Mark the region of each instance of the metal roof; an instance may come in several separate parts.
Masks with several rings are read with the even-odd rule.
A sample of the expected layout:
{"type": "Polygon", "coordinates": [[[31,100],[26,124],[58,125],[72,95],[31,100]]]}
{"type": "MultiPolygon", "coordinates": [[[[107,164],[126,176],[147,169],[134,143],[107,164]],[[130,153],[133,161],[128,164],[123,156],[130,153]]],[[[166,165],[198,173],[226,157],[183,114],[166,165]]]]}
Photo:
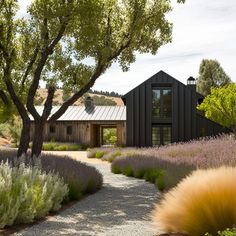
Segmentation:
{"type": "MultiPolygon", "coordinates": [[[[88,108],[84,106],[70,106],[67,110],[58,120],[61,121],[126,121],[126,106],[96,106],[88,108]]],[[[43,111],[44,107],[45,106],[36,106],[36,108],[37,112],[41,115],[43,111]]],[[[55,113],[60,107],[61,106],[53,106],[51,113],[51,115],[55,113]]],[[[30,120],[33,120],[32,116],[30,120]]]]}

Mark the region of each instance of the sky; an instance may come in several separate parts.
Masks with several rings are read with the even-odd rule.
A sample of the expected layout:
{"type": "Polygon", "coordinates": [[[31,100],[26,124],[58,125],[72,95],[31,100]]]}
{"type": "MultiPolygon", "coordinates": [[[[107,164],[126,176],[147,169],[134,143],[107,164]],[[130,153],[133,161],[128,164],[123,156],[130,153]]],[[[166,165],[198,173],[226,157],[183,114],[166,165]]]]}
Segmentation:
{"type": "MultiPolygon", "coordinates": [[[[144,54],[137,54],[136,58],[136,62],[131,65],[129,72],[123,72],[119,66],[114,63],[97,81],[93,89],[107,91],[115,91],[123,95],[159,71],[162,70],[169,74],[180,81],[186,84],[187,78],[191,76],[197,78],[200,63],[202,59],[217,59],[231,79],[236,82],[236,0],[186,0],[186,4],[177,4],[174,0],[172,1],[173,11],[168,15],[168,19],[174,24],[173,33],[173,38],[172,42],[161,47],[156,55],[144,54]]],[[[20,15],[24,15],[26,10],[26,6],[32,0],[19,0],[20,6],[20,15]]]]}

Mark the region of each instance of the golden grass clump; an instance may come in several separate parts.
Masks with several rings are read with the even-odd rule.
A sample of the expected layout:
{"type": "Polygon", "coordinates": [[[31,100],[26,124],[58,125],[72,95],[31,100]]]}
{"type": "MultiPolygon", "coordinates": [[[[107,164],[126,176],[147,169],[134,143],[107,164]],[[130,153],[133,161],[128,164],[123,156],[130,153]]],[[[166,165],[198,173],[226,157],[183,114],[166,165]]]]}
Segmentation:
{"type": "Polygon", "coordinates": [[[178,232],[185,233],[192,236],[203,236],[207,232],[213,235],[218,235],[217,232],[236,225],[236,167],[220,167],[215,169],[199,170],[195,171],[181,182],[176,187],[166,194],[161,202],[155,206],[155,210],[153,212],[152,217],[154,224],[158,226],[158,228],[166,232],[178,232]]]}

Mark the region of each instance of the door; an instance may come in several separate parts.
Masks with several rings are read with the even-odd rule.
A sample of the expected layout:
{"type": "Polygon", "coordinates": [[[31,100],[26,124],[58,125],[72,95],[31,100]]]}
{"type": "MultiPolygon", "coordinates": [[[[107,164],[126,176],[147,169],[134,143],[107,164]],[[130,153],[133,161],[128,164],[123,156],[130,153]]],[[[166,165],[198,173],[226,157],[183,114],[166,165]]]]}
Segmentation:
{"type": "Polygon", "coordinates": [[[170,125],[154,125],[152,128],[152,146],[159,146],[163,145],[170,144],[172,140],[172,129],[170,125]]]}

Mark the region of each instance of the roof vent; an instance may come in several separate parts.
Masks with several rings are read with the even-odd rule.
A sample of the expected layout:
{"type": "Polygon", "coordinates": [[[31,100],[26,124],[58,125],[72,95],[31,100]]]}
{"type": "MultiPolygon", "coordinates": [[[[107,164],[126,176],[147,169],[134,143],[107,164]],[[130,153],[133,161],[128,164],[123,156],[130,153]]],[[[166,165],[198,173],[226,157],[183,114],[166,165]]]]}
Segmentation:
{"type": "Polygon", "coordinates": [[[196,79],[192,77],[189,77],[187,80],[187,87],[188,87],[192,90],[196,91],[196,79]]]}
{"type": "Polygon", "coordinates": [[[93,100],[89,95],[85,100],[85,110],[91,110],[89,109],[93,110],[94,109],[94,105],[93,100]]]}

